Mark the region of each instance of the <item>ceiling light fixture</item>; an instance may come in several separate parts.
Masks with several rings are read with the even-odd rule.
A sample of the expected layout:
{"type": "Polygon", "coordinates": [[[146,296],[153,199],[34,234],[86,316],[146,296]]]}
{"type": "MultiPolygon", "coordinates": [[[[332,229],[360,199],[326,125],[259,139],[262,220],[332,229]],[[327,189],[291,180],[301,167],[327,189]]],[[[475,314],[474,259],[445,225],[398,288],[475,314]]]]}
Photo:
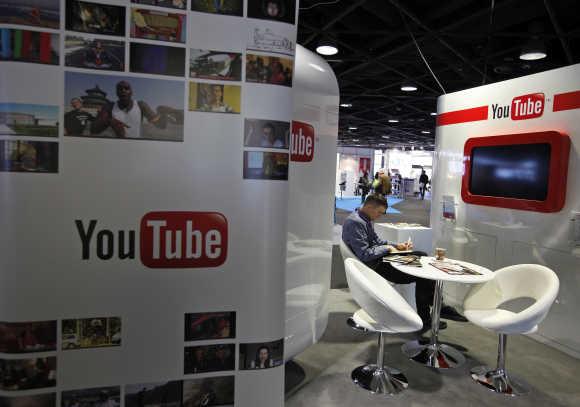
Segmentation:
{"type": "Polygon", "coordinates": [[[351,130],[357,130],[358,128],[359,127],[349,126],[348,129],[351,130]]]}
{"type": "Polygon", "coordinates": [[[397,123],[400,121],[397,119],[389,119],[388,122],[391,123],[397,123]]]}
{"type": "Polygon", "coordinates": [[[522,48],[519,58],[522,60],[530,61],[542,59],[546,57],[547,55],[545,43],[539,38],[533,38],[525,44],[522,48]]]}
{"type": "Polygon", "coordinates": [[[316,52],[322,55],[329,56],[334,55],[338,53],[338,49],[334,43],[330,41],[326,40],[324,40],[320,42],[316,48],[316,52]]]}
{"type": "Polygon", "coordinates": [[[353,142],[357,142],[360,140],[358,139],[352,139],[353,142]]]}
{"type": "Polygon", "coordinates": [[[389,137],[391,136],[382,136],[382,138],[387,139],[391,138],[389,137]]]}
{"type": "Polygon", "coordinates": [[[408,92],[417,91],[417,89],[418,89],[416,85],[409,83],[406,83],[402,84],[400,89],[403,91],[408,92]]]}
{"type": "Polygon", "coordinates": [[[437,116],[437,113],[435,112],[431,112],[430,115],[433,116],[437,116]]]}
{"type": "Polygon", "coordinates": [[[423,134],[429,134],[432,132],[424,130],[420,132],[423,134]]]}
{"type": "Polygon", "coordinates": [[[349,108],[353,106],[352,105],[351,103],[341,103],[340,106],[341,107],[349,108]]]}

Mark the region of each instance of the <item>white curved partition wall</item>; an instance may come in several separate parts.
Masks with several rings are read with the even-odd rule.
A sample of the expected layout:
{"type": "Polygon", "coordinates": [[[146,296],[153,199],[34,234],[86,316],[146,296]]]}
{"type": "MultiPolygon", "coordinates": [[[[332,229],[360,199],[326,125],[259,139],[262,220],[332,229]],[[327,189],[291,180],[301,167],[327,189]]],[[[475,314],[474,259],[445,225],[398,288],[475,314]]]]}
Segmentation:
{"type": "Polygon", "coordinates": [[[327,299],[330,286],[336,150],[338,120],[339,88],[332,69],[321,57],[298,45],[296,51],[294,83],[294,105],[293,156],[307,160],[305,149],[304,128],[297,127],[296,122],[312,126],[314,133],[311,161],[298,161],[291,159],[289,174],[288,230],[286,282],[286,327],[285,360],[290,359],[318,340],[326,328],[328,318],[327,299]]]}

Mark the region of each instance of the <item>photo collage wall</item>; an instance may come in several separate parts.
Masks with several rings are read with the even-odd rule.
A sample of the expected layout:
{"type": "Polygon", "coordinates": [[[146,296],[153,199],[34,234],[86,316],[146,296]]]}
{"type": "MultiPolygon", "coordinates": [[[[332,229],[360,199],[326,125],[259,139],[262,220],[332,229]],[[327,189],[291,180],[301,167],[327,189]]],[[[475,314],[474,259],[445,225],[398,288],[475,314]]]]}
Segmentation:
{"type": "MultiPolygon", "coordinates": [[[[60,392],[60,407],[93,406],[121,406],[123,398],[125,407],[140,407],[150,405],[163,407],[176,406],[234,406],[236,359],[240,370],[256,370],[272,368],[283,365],[283,339],[265,343],[239,343],[239,358],[236,357],[236,312],[218,312],[194,313],[184,314],[184,354],[183,369],[184,379],[149,383],[131,384],[93,388],[64,390],[60,392]],[[194,375],[224,371],[224,376],[198,377],[194,375]],[[203,345],[195,345],[199,341],[203,341],[203,345]]],[[[122,319],[118,317],[97,317],[92,318],[16,323],[0,322],[0,406],[5,407],[29,406],[34,407],[57,407],[57,393],[53,391],[57,385],[58,351],[108,348],[122,346],[122,319]],[[46,391],[45,393],[30,395],[21,393],[29,390],[46,391]],[[5,358],[1,355],[17,355],[17,359],[5,358]],[[43,357],[34,357],[35,353],[41,353],[43,357]]]]}
{"type": "MultiPolygon", "coordinates": [[[[183,143],[195,135],[185,129],[186,114],[218,121],[229,115],[239,120],[239,133],[233,135],[243,151],[243,166],[238,173],[241,179],[268,180],[288,180],[290,123],[266,117],[246,117],[242,94],[261,87],[289,90],[293,78],[294,44],[273,28],[258,26],[263,21],[295,25],[296,4],[294,0],[92,0],[3,0],[0,6],[0,68],[22,64],[41,64],[62,74],[62,95],[54,96],[54,103],[44,103],[29,95],[30,100],[10,100],[5,92],[0,95],[0,173],[63,173],[62,160],[66,144],[74,142],[88,150],[98,143],[124,143],[116,140],[183,143]],[[229,19],[249,17],[256,20],[247,47],[238,49],[210,49],[188,38],[193,17],[201,13],[217,14],[229,19]]],[[[58,380],[64,370],[63,355],[96,353],[104,355],[127,346],[127,319],[116,312],[112,315],[85,315],[34,322],[0,322],[0,407],[157,406],[234,406],[236,371],[269,369],[283,365],[283,339],[261,343],[238,343],[235,311],[185,314],[183,325],[183,353],[176,361],[182,373],[176,377],[159,377],[159,381],[143,383],[112,383],[106,386],[71,388],[58,380]]]]}
{"type": "Polygon", "coordinates": [[[33,99],[26,103],[14,103],[9,100],[0,100],[0,172],[57,173],[62,170],[59,165],[59,136],[73,137],[184,142],[184,98],[189,112],[216,113],[240,115],[240,137],[243,141],[243,168],[240,175],[245,179],[268,180],[287,180],[289,159],[288,137],[290,124],[262,118],[244,118],[243,91],[252,92],[252,86],[270,86],[291,87],[294,68],[294,43],[269,27],[255,27],[246,49],[207,49],[187,40],[188,20],[193,13],[208,13],[295,25],[296,0],[94,0],[64,0],[65,8],[61,10],[61,0],[6,0],[0,8],[0,63],[15,62],[64,66],[64,106],[37,104],[33,99]]]}

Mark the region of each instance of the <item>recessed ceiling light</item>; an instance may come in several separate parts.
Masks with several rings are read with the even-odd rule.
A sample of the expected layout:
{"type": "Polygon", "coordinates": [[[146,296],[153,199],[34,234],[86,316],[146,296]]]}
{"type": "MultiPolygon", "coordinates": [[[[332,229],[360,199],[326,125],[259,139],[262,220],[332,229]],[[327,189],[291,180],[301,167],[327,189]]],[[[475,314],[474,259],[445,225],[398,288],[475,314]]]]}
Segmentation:
{"type": "Polygon", "coordinates": [[[383,143],[380,143],[377,145],[381,146],[385,146],[387,144],[383,143]]]}
{"type": "Polygon", "coordinates": [[[391,123],[397,123],[400,121],[397,119],[389,119],[388,122],[391,123]]]}
{"type": "Polygon", "coordinates": [[[425,134],[429,134],[432,132],[424,130],[422,131],[421,132],[421,133],[425,134]]]}
{"type": "Polygon", "coordinates": [[[533,60],[537,60],[545,58],[547,56],[546,47],[544,43],[541,39],[535,38],[526,43],[522,48],[519,58],[522,60],[526,60],[528,61],[533,60]]]}
{"type": "Polygon", "coordinates": [[[391,136],[382,136],[382,138],[387,139],[391,138],[389,137],[391,136]]]}
{"type": "Polygon", "coordinates": [[[316,49],[316,52],[322,55],[328,56],[337,54],[338,52],[338,48],[331,42],[327,41],[323,41],[318,44],[318,45],[316,49]]]}
{"type": "Polygon", "coordinates": [[[422,146],[419,147],[421,148],[419,149],[424,150],[424,147],[422,146]]]}
{"type": "Polygon", "coordinates": [[[359,127],[349,126],[348,129],[351,130],[357,130],[358,128],[359,127]]]}
{"type": "Polygon", "coordinates": [[[357,142],[360,140],[358,139],[352,139],[353,142],[357,142]]]}
{"type": "Polygon", "coordinates": [[[416,91],[418,88],[414,84],[406,83],[400,86],[402,87],[400,88],[402,91],[409,92],[416,91]]]}
{"type": "Polygon", "coordinates": [[[343,107],[348,108],[352,107],[352,104],[350,103],[341,103],[340,106],[343,107]]]}
{"type": "Polygon", "coordinates": [[[437,116],[437,113],[435,112],[431,112],[430,115],[433,116],[437,116]]]}

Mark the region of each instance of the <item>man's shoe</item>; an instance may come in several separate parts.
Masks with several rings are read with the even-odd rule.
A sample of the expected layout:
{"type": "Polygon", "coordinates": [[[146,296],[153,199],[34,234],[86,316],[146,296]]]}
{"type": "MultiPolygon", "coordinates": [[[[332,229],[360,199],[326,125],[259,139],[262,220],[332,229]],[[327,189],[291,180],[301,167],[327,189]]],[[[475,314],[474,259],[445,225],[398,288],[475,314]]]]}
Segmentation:
{"type": "MultiPolygon", "coordinates": [[[[427,332],[431,330],[431,322],[430,320],[428,321],[424,321],[422,329],[417,332],[420,334],[422,334],[427,332]]],[[[439,330],[443,330],[447,328],[447,323],[444,321],[440,321],[439,324],[439,330]]]]}
{"type": "Polygon", "coordinates": [[[441,309],[440,316],[441,318],[455,321],[460,322],[467,322],[468,320],[462,315],[453,307],[452,306],[444,305],[441,309]]]}

